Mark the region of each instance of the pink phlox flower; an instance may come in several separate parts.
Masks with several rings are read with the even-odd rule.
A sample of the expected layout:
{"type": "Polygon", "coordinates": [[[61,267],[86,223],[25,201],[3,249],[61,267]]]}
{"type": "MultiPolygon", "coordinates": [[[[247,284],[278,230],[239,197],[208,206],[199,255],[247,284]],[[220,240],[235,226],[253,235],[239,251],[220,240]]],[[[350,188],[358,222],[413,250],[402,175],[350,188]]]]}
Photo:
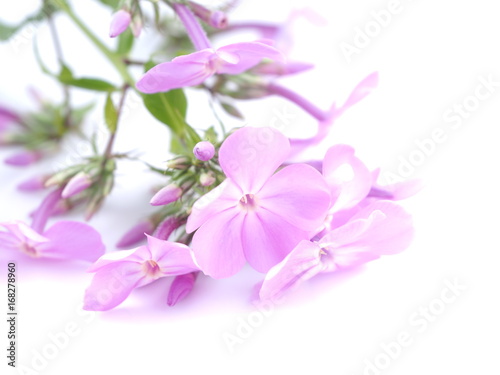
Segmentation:
{"type": "Polygon", "coordinates": [[[177,88],[199,85],[207,79],[215,74],[227,74],[234,75],[242,73],[258,64],[265,58],[279,61],[284,60],[283,55],[276,49],[268,44],[258,41],[253,42],[245,42],[227,45],[218,49],[207,48],[193,53],[175,58],[170,62],[161,63],[151,69],[138,81],[136,86],[139,91],[146,93],[154,93],[168,91],[177,88]]]}
{"type": "Polygon", "coordinates": [[[131,250],[126,250],[109,253],[104,255],[93,264],[88,271],[95,273],[90,286],[86,289],[84,300],[84,310],[105,311],[115,307],[121,303],[129,296],[133,289],[146,285],[162,277],[181,275],[199,270],[194,261],[189,248],[183,244],[160,240],[151,236],[147,236],[148,244],[131,250]]]}
{"type": "Polygon", "coordinates": [[[334,272],[340,269],[349,268],[377,259],[381,256],[399,253],[410,245],[413,235],[412,217],[399,206],[393,202],[380,200],[373,203],[357,213],[345,224],[328,232],[317,241],[301,241],[285,259],[268,272],[260,290],[259,295],[262,300],[268,300],[279,299],[286,293],[294,289],[303,282],[322,272],[334,272]]]}
{"type": "Polygon", "coordinates": [[[310,166],[303,164],[290,165],[274,173],[286,159],[290,151],[289,140],[283,135],[273,128],[254,128],[246,127],[236,131],[226,139],[219,150],[219,159],[221,167],[227,177],[223,183],[196,202],[187,222],[186,231],[190,233],[197,230],[193,237],[192,246],[195,257],[203,272],[215,278],[222,278],[231,276],[238,272],[247,261],[255,269],[260,272],[266,272],[273,266],[278,263],[302,240],[309,239],[312,232],[316,233],[323,223],[330,204],[330,193],[325,181],[319,172],[310,166]]]}

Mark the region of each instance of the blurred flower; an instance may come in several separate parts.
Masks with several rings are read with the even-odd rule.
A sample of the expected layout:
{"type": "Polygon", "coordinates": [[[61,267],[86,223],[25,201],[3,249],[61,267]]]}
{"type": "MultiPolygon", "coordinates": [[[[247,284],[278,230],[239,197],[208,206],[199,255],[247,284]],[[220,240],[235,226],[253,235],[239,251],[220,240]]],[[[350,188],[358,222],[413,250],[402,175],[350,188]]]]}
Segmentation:
{"type": "Polygon", "coordinates": [[[199,228],[194,235],[192,245],[196,260],[203,272],[215,278],[229,277],[238,272],[247,260],[252,267],[261,272],[266,272],[285,257],[301,240],[309,239],[309,233],[319,228],[324,221],[330,202],[330,196],[327,185],[318,171],[306,164],[298,164],[286,167],[272,175],[288,156],[290,149],[288,139],[276,130],[271,128],[248,128],[240,128],[227,138],[220,148],[219,157],[220,165],[227,178],[223,183],[195,203],[185,229],[189,234],[199,228]]]}
{"type": "Polygon", "coordinates": [[[61,198],[61,190],[59,189],[48,194],[34,214],[33,221],[31,226],[18,221],[0,223],[0,226],[4,227],[6,231],[0,232],[0,243],[2,248],[13,250],[17,250],[32,257],[42,257],[60,259],[78,259],[93,262],[104,253],[105,247],[98,232],[87,224],[71,221],[61,221],[57,222],[47,230],[44,229],[48,219],[61,198]]]}
{"type": "Polygon", "coordinates": [[[192,258],[190,250],[186,245],[173,242],[163,241],[147,235],[148,244],[134,249],[109,253],[102,256],[88,271],[95,273],[90,286],[85,291],[84,310],[103,311],[108,310],[122,303],[129,295],[133,289],[146,285],[162,277],[180,275],[199,270],[192,258]]]}
{"type": "Polygon", "coordinates": [[[340,269],[351,267],[377,259],[383,255],[390,255],[398,253],[408,247],[412,240],[413,230],[411,216],[395,203],[388,201],[377,201],[356,214],[344,225],[336,228],[329,232],[318,241],[301,241],[285,259],[269,271],[261,287],[259,295],[262,300],[269,300],[278,299],[285,293],[294,289],[302,282],[322,272],[334,272],[340,269]]]}

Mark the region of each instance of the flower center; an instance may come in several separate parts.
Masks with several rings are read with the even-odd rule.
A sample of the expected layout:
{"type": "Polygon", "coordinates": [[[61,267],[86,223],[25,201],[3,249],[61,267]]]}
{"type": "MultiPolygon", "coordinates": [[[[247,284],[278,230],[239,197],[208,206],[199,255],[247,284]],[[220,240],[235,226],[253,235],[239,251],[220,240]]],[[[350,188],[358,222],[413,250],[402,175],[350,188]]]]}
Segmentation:
{"type": "Polygon", "coordinates": [[[246,194],[240,198],[239,202],[240,206],[248,210],[252,209],[252,210],[256,208],[258,206],[257,201],[257,197],[253,194],[246,194]]]}
{"type": "Polygon", "coordinates": [[[35,247],[27,243],[22,243],[20,246],[20,251],[29,256],[33,257],[37,257],[39,256],[38,252],[35,248],[35,247]]]}
{"type": "Polygon", "coordinates": [[[161,272],[159,265],[153,260],[148,260],[142,263],[142,268],[144,272],[145,273],[149,276],[155,278],[160,276],[161,272]]]}

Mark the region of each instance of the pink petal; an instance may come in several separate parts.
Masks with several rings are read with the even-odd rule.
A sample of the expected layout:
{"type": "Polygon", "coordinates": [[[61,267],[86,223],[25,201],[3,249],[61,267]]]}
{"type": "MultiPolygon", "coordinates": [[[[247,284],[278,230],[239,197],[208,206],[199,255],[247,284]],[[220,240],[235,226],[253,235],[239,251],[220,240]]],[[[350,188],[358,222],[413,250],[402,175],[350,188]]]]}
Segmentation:
{"type": "Polygon", "coordinates": [[[249,264],[255,269],[260,272],[266,272],[272,267],[284,259],[300,241],[309,239],[308,233],[304,230],[289,223],[283,217],[273,213],[263,208],[259,208],[254,212],[249,212],[245,217],[242,233],[242,244],[245,257],[249,264]]]}
{"type": "Polygon", "coordinates": [[[321,248],[315,243],[308,241],[301,241],[284,260],[275,266],[268,272],[260,290],[259,295],[261,300],[275,300],[281,298],[284,293],[289,292],[297,287],[302,282],[314,276],[322,270],[321,256],[320,254],[321,248]]]}
{"type": "Polygon", "coordinates": [[[192,54],[179,57],[170,62],[162,63],[154,67],[144,74],[136,84],[137,89],[144,93],[154,93],[168,91],[177,88],[199,85],[215,73],[215,70],[209,66],[210,59],[214,54],[212,50],[207,49],[192,54]]]}
{"type": "Polygon", "coordinates": [[[413,235],[412,217],[400,206],[390,201],[376,201],[353,216],[347,224],[332,231],[319,241],[323,244],[330,243],[335,265],[341,267],[348,267],[374,259],[382,255],[394,254],[402,251],[410,245],[413,235]]]}
{"type": "Polygon", "coordinates": [[[206,194],[196,201],[188,218],[186,226],[186,232],[191,233],[203,224],[213,216],[220,212],[237,207],[239,200],[243,195],[243,193],[239,187],[233,183],[230,179],[227,179],[218,186],[206,194]]]}
{"type": "Polygon", "coordinates": [[[219,213],[203,224],[194,235],[191,246],[195,256],[196,262],[204,273],[216,279],[229,277],[235,274],[242,268],[245,263],[245,259],[241,243],[241,233],[244,216],[235,209],[231,209],[219,213]]]}
{"type": "Polygon", "coordinates": [[[148,247],[151,253],[151,259],[155,261],[160,266],[162,274],[165,276],[173,276],[200,270],[195,264],[189,247],[183,244],[179,243],[161,240],[148,235],[147,237],[148,241],[148,247]]]}
{"type": "Polygon", "coordinates": [[[330,196],[329,189],[324,179],[318,171],[309,165],[303,164],[295,164],[284,168],[271,177],[258,194],[259,205],[272,212],[280,216],[293,225],[305,231],[312,231],[318,229],[323,223],[327,214],[330,204],[330,196]]]}
{"type": "Polygon", "coordinates": [[[265,58],[281,62],[285,60],[283,54],[273,47],[267,44],[260,42],[242,42],[228,45],[217,49],[217,53],[221,58],[217,72],[221,74],[240,74],[261,62],[265,58]],[[237,62],[230,62],[225,59],[225,54],[232,56],[237,56],[237,62]]]}
{"type": "Polygon", "coordinates": [[[423,181],[419,179],[411,179],[413,180],[403,181],[388,185],[380,185],[376,184],[372,186],[371,191],[370,189],[369,197],[391,200],[402,200],[410,197],[414,195],[420,191],[423,187],[423,181]]]}
{"type": "Polygon", "coordinates": [[[237,130],[225,140],[220,149],[219,154],[219,158],[220,164],[227,177],[231,178],[242,189],[244,194],[251,193],[257,193],[278,167],[282,164],[289,154],[290,148],[288,139],[281,133],[275,129],[269,127],[259,128],[245,127],[237,130]]]}
{"type": "Polygon", "coordinates": [[[363,99],[373,91],[378,85],[379,75],[378,77],[378,72],[373,72],[362,80],[353,90],[348,98],[344,104],[340,109],[342,112],[346,110],[356,104],[363,99]]]}
{"type": "Polygon", "coordinates": [[[139,284],[143,276],[141,269],[139,264],[132,262],[120,262],[118,263],[109,265],[99,270],[94,276],[90,285],[85,292],[83,309],[93,311],[105,311],[111,309],[124,301],[135,287],[139,284]]]}
{"type": "Polygon", "coordinates": [[[107,253],[101,256],[94,264],[90,266],[87,272],[96,272],[100,269],[110,264],[121,262],[134,262],[140,264],[150,259],[151,259],[151,254],[147,246],[141,246],[134,249],[128,250],[124,250],[107,253]]]}
{"type": "Polygon", "coordinates": [[[372,181],[371,174],[367,167],[357,158],[354,155],[354,149],[346,145],[338,145],[331,147],[327,152],[323,164],[323,174],[331,190],[333,206],[336,211],[352,207],[354,206],[367,196],[370,190],[372,181]]]}
{"type": "Polygon", "coordinates": [[[93,262],[101,256],[105,252],[105,247],[98,232],[87,224],[70,221],[61,221],[56,223],[43,234],[51,241],[40,245],[36,249],[40,251],[41,256],[62,259],[78,259],[93,262]]]}
{"type": "Polygon", "coordinates": [[[169,292],[167,299],[167,306],[174,306],[178,302],[184,299],[192,290],[194,286],[198,273],[197,272],[193,272],[187,274],[176,276],[172,283],[170,287],[169,292]]]}

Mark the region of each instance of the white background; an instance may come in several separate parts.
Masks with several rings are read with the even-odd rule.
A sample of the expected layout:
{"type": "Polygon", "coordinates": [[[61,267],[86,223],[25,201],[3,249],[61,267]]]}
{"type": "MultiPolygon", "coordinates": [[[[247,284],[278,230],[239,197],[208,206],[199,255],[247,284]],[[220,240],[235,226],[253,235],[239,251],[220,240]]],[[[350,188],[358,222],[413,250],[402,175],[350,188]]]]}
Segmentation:
{"type": "MultiPolygon", "coordinates": [[[[390,1],[243,1],[233,18],[283,21],[292,7],[309,6],[329,21],[327,26],[298,21],[293,57],[315,62],[318,69],[283,81],[326,109],[337,99],[341,104],[358,81],[373,71],[380,71],[380,87],[338,121],[319,155],[333,143],[350,143],[370,168],[382,167],[384,172],[397,173],[403,159],[408,160],[417,148],[416,142],[430,137],[438,127],[444,131],[445,139],[409,176],[424,178],[426,189],[403,204],[413,214],[417,236],[408,251],[342,274],[322,276],[304,285],[297,293],[264,317],[250,302],[253,285],[263,277],[248,268],[234,278],[216,281],[202,276],[190,296],[172,309],[165,305],[169,279],[138,290],[121,306],[107,313],[86,313],[81,310],[82,293],[91,280],[85,264],[26,260],[18,263],[18,364],[32,368],[36,353],[50,353],[51,337],[73,325],[76,334],[36,374],[134,374],[138,373],[297,374],[499,374],[498,360],[500,327],[498,212],[500,208],[499,150],[500,86],[454,129],[443,118],[444,113],[473,96],[482,77],[500,81],[500,28],[496,1],[401,0],[401,11],[348,63],[339,46],[342,41],[352,44],[357,28],[364,29],[375,11],[386,10],[390,1]],[[397,340],[402,331],[408,333],[411,343],[386,364],[383,345],[397,340]],[[223,338],[228,334],[236,335],[249,320],[258,326],[230,351],[223,338]],[[466,287],[453,302],[439,305],[446,282],[456,282],[466,287]],[[420,307],[444,308],[425,327],[416,323],[420,307]],[[377,361],[384,371],[367,371],[367,363],[377,361]]],[[[47,25],[32,25],[22,32],[17,44],[0,44],[0,103],[22,110],[36,107],[25,88],[34,86],[45,96],[54,100],[62,97],[59,88],[39,71],[32,53],[33,35],[38,38],[42,55],[53,69],[57,68],[47,25]]],[[[125,230],[150,211],[151,184],[163,182],[139,165],[121,164],[116,189],[101,212],[90,222],[102,233],[109,250],[125,230]]],[[[149,161],[159,165],[168,158],[168,132],[132,98],[118,137],[117,151],[142,150],[149,161]]],[[[0,166],[0,220],[26,219],[44,194],[27,195],[16,192],[16,184],[33,175],[53,171],[75,159],[51,159],[26,170],[0,166]]],[[[63,15],[57,19],[66,59],[76,74],[104,77],[118,83],[115,72],[63,15]]],[[[277,98],[239,104],[250,125],[266,125],[284,107],[296,117],[286,126],[288,134],[309,134],[316,124],[300,110],[277,98]]],[[[77,5],[80,16],[106,41],[110,12],[90,0],[77,5]]],[[[203,95],[190,89],[189,122],[202,129],[214,122],[203,95]]],[[[1,21],[17,21],[38,7],[38,1],[9,2],[1,0],[1,21]]],[[[2,373],[17,374],[6,367],[7,325],[2,323],[0,333],[2,373]]],[[[87,151],[76,139],[63,146],[74,157],[87,151]]],[[[87,126],[91,129],[101,123],[102,97],[87,126]]],[[[136,58],[149,48],[151,33],[142,34],[136,58]]],[[[84,91],[74,91],[74,102],[85,103],[94,98],[84,91]]],[[[0,275],[4,281],[7,256],[3,254],[0,275]]],[[[2,160],[14,150],[0,150],[2,160]]],[[[0,299],[6,308],[5,288],[0,299]]],[[[71,218],[82,219],[77,212],[71,218]]]]}

